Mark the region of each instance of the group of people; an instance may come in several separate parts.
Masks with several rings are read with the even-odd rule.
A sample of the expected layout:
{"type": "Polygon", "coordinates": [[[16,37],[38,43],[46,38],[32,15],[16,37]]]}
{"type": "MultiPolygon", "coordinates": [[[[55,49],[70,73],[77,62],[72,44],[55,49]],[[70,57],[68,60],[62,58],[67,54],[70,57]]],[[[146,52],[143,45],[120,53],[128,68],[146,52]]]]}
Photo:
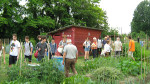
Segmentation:
{"type": "MultiPolygon", "coordinates": [[[[95,58],[99,56],[103,56],[107,57],[111,56],[111,52],[114,51],[115,57],[120,57],[121,54],[123,50],[122,46],[122,42],[121,42],[119,37],[118,36],[116,40],[114,43],[108,35],[105,37],[104,36],[104,40],[103,38],[102,40],[100,35],[98,39],[95,37],[94,36],[92,44],[91,42],[88,37],[83,44],[84,52],[85,50],[85,55],[84,57],[85,61],[89,60],[89,56],[91,50],[93,54],[93,58],[95,58]]],[[[133,41],[129,35],[129,41],[130,39],[129,44],[128,56],[130,57],[134,60],[135,60],[133,56],[133,52],[135,51],[135,46],[134,39],[133,41]]]]}
{"type": "MultiPolygon", "coordinates": [[[[85,50],[85,54],[84,59],[86,60],[84,61],[89,60],[89,53],[91,50],[93,54],[93,58],[95,58],[99,56],[103,55],[106,57],[110,56],[111,55],[111,51],[114,50],[115,52],[115,56],[120,56],[122,49],[122,44],[119,37],[116,38],[118,39],[114,42],[112,42],[110,37],[108,36],[105,37],[103,41],[101,38],[101,35],[98,39],[95,37],[94,36],[92,44],[88,37],[83,44],[84,50],[85,50]]],[[[67,78],[69,76],[69,72],[70,68],[71,68],[75,75],[77,72],[75,68],[75,63],[77,62],[78,56],[78,51],[76,46],[72,44],[72,40],[70,39],[66,39],[68,38],[64,35],[62,40],[60,42],[58,46],[58,48],[62,48],[61,56],[63,56],[63,60],[62,64],[65,65],[65,74],[67,78]]],[[[46,56],[46,52],[49,51],[49,59],[51,59],[53,55],[54,56],[57,51],[57,44],[56,44],[54,39],[52,39],[50,43],[46,43],[46,38],[47,37],[38,35],[38,37],[37,37],[39,41],[36,45],[35,48],[37,52],[38,50],[38,56],[37,60],[40,61],[46,56]]],[[[18,62],[20,51],[20,47],[21,47],[20,43],[17,39],[17,35],[15,34],[12,35],[13,40],[10,42],[10,46],[9,59],[9,66],[10,68],[12,64],[16,64],[17,60],[18,62]]],[[[34,48],[32,43],[29,39],[29,36],[25,36],[24,49],[25,62],[27,58],[30,64],[32,60],[33,48],[34,48]]],[[[135,60],[133,56],[133,52],[135,51],[135,44],[133,40],[129,37],[130,42],[129,43],[129,49],[128,56],[132,57],[133,60],[135,60]]],[[[3,51],[4,61],[4,65],[5,63],[5,53],[3,45],[2,47],[2,42],[0,39],[0,65],[1,63],[2,57],[2,53],[3,51]]]]}

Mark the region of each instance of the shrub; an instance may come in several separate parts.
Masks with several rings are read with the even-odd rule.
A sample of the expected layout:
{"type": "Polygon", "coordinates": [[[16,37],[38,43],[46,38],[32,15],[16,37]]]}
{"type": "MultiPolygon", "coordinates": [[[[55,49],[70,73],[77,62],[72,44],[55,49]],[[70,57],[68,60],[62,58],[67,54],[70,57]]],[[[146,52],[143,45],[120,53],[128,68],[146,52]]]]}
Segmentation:
{"type": "Polygon", "coordinates": [[[13,81],[17,80],[19,82],[23,83],[27,82],[36,83],[44,83],[57,84],[62,82],[64,78],[64,73],[61,71],[59,71],[57,66],[54,65],[56,65],[56,61],[52,60],[48,61],[45,61],[40,64],[40,66],[33,67],[25,65],[24,64],[20,70],[20,67],[15,65],[10,68],[9,69],[7,74],[8,76],[8,81],[13,81]],[[21,75],[20,73],[21,71],[21,75]]]}
{"type": "Polygon", "coordinates": [[[63,84],[95,84],[94,81],[93,81],[88,77],[87,77],[80,75],[76,75],[65,79],[64,80],[62,83],[63,84]]]}
{"type": "MultiPolygon", "coordinates": [[[[135,76],[140,74],[141,72],[141,61],[134,61],[126,60],[122,60],[122,62],[121,60],[119,64],[118,62],[118,68],[120,68],[123,73],[126,74],[132,75],[135,76]]],[[[144,62],[143,65],[142,69],[144,69],[144,65],[146,65],[144,62]]]]}
{"type": "Polygon", "coordinates": [[[122,79],[124,76],[121,71],[115,68],[109,67],[103,67],[96,69],[92,74],[92,78],[93,80],[102,81],[113,81],[122,79]]]}

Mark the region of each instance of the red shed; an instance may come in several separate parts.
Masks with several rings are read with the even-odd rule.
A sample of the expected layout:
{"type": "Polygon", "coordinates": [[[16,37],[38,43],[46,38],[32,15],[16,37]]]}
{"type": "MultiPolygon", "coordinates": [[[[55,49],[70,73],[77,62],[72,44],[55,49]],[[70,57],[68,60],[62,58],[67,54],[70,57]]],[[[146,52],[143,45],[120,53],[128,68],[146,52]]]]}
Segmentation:
{"type": "MultiPolygon", "coordinates": [[[[62,36],[64,35],[68,36],[66,37],[71,39],[73,44],[76,45],[79,52],[79,55],[83,55],[84,54],[83,43],[88,36],[91,42],[92,41],[94,36],[95,37],[97,38],[101,35],[102,29],[93,28],[89,27],[77,26],[70,25],[72,26],[69,26],[55,30],[51,32],[49,32],[49,36],[50,35],[54,38],[57,45],[58,45],[61,40],[62,40],[62,36]]],[[[57,54],[58,56],[58,53],[57,54]]]]}

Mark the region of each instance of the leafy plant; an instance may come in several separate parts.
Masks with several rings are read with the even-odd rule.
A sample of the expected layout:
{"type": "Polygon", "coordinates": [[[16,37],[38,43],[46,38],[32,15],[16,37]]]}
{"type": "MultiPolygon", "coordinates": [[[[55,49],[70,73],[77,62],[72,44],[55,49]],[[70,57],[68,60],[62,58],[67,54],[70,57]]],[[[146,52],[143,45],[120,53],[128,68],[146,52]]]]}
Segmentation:
{"type": "Polygon", "coordinates": [[[102,81],[111,81],[123,79],[124,76],[122,72],[119,70],[115,68],[111,67],[103,67],[96,69],[92,74],[92,78],[93,80],[102,81]]]}
{"type": "Polygon", "coordinates": [[[64,80],[62,84],[95,84],[94,80],[93,82],[89,77],[86,77],[82,75],[76,75],[65,79],[64,80]]]}
{"type": "MultiPolygon", "coordinates": [[[[136,61],[126,60],[122,60],[122,62],[121,60],[119,64],[118,62],[118,68],[120,68],[123,73],[126,74],[135,76],[140,74],[141,72],[141,61],[136,61]]],[[[147,63],[143,63],[143,65],[142,69],[144,69],[144,67],[146,64],[147,63]]]]}
{"type": "Polygon", "coordinates": [[[44,61],[39,65],[41,66],[32,67],[34,66],[30,67],[32,66],[28,66],[24,64],[20,70],[20,66],[16,66],[14,65],[13,67],[9,68],[7,75],[8,75],[8,81],[13,81],[17,80],[19,82],[23,83],[31,81],[29,82],[33,83],[31,82],[36,83],[50,83],[54,84],[53,83],[57,84],[62,82],[64,78],[64,74],[63,72],[59,70],[57,66],[55,66],[57,62],[53,60],[49,60],[51,61],[44,61]]]}

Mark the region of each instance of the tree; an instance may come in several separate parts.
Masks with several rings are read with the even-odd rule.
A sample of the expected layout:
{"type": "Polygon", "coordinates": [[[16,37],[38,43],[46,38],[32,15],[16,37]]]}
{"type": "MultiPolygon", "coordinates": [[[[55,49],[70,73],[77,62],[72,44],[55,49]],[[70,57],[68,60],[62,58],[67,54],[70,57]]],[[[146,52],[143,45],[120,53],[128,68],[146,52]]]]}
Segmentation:
{"type": "Polygon", "coordinates": [[[140,33],[140,31],[142,31],[150,35],[150,2],[146,0],[145,0],[141,2],[137,7],[134,12],[134,16],[131,23],[131,31],[134,32],[140,33]]]}
{"type": "Polygon", "coordinates": [[[41,33],[45,32],[49,32],[62,27],[70,25],[86,26],[91,27],[102,29],[104,29],[106,33],[107,32],[108,32],[109,27],[108,26],[106,13],[102,10],[98,4],[100,3],[100,0],[26,0],[26,4],[22,6],[18,3],[22,0],[0,0],[0,37],[3,38],[11,38],[11,36],[13,33],[17,33],[19,38],[20,39],[24,40],[24,36],[28,35],[33,38],[34,38],[41,33]]]}

